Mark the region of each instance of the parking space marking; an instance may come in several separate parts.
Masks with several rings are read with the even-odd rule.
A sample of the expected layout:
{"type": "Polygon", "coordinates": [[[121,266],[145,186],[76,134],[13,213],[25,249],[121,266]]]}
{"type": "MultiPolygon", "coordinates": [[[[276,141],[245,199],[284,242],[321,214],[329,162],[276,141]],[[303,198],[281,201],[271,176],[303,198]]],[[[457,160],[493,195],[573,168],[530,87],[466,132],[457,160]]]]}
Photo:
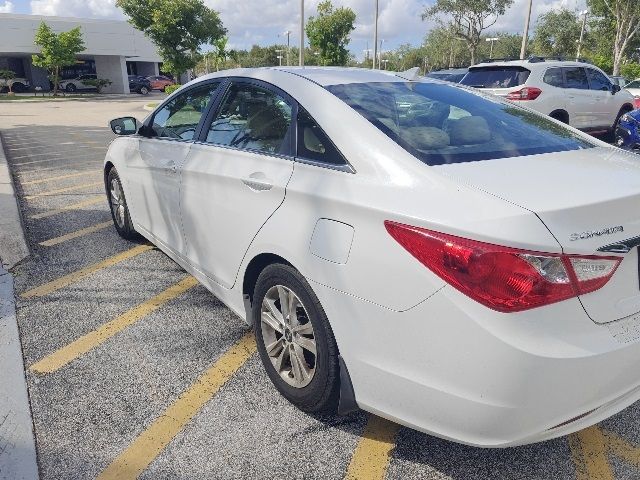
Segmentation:
{"type": "Polygon", "coordinates": [[[607,431],[603,431],[609,451],[629,463],[640,468],[640,448],[634,446],[630,444],[625,440],[613,432],[607,431]]]}
{"type": "Polygon", "coordinates": [[[153,249],[153,245],[139,245],[100,262],[93,264],[49,282],[29,290],[21,294],[21,298],[31,298],[44,296],[54,292],[71,284],[76,283],[95,272],[104,269],[153,249]]]}
{"type": "Polygon", "coordinates": [[[183,428],[256,351],[256,344],[250,330],[235,344],[228,350],[206,371],[171,405],[112,462],[97,478],[98,480],[135,479],[145,470],[183,428]]]}
{"type": "Polygon", "coordinates": [[[37,214],[31,215],[27,218],[34,219],[39,219],[46,218],[73,210],[80,209],[84,207],[94,205],[100,203],[106,203],[106,201],[102,195],[101,195],[96,198],[80,202],[56,209],[43,212],[37,214]]]}
{"type": "Polygon", "coordinates": [[[113,224],[111,220],[104,222],[88,227],[57,237],[38,243],[42,246],[48,247],[55,246],[70,240],[79,238],[99,231],[105,229],[109,227],[113,224]]]}
{"type": "Polygon", "coordinates": [[[57,165],[46,167],[42,167],[38,166],[34,168],[26,169],[21,169],[16,173],[20,176],[27,174],[36,173],[40,173],[45,171],[56,170],[60,170],[64,169],[86,167],[95,166],[100,164],[100,160],[84,160],[80,161],[75,161],[69,164],[63,163],[57,165]]]}
{"type": "Polygon", "coordinates": [[[390,460],[392,451],[395,447],[395,438],[401,426],[377,416],[371,414],[361,438],[354,452],[345,477],[346,480],[380,480],[384,479],[390,460]]]}
{"type": "MultiPolygon", "coordinates": [[[[85,158],[89,156],[83,153],[80,153],[75,155],[67,155],[56,158],[40,160],[36,160],[27,162],[12,162],[12,166],[19,167],[26,165],[38,164],[43,163],[56,161],[62,163],[66,160],[78,158],[85,158]]],[[[11,157],[13,161],[16,158],[11,157]]]]}
{"type": "Polygon", "coordinates": [[[77,185],[72,186],[59,189],[47,191],[31,195],[27,195],[22,198],[26,199],[32,199],[45,196],[51,196],[72,191],[79,190],[86,188],[104,185],[103,182],[91,182],[93,183],[88,183],[77,185]]]}
{"type": "Polygon", "coordinates": [[[576,468],[576,474],[577,480],[614,480],[614,476],[611,467],[608,462],[607,453],[606,439],[601,429],[596,426],[592,426],[569,436],[568,439],[572,457],[576,468]]]}
{"type": "Polygon", "coordinates": [[[57,176],[23,182],[20,182],[22,186],[40,184],[55,181],[84,176],[90,175],[94,175],[100,173],[100,170],[95,170],[91,170],[85,171],[72,174],[61,175],[57,176]]]}
{"type": "Polygon", "coordinates": [[[61,156],[62,154],[63,153],[51,152],[42,152],[40,153],[35,153],[27,155],[23,155],[17,156],[11,155],[11,157],[14,161],[16,159],[29,158],[37,156],[61,156]]]}
{"type": "Polygon", "coordinates": [[[97,347],[110,338],[156,310],[171,300],[181,295],[198,284],[196,279],[190,276],[148,300],[72,342],[42,359],[29,367],[29,370],[40,373],[53,373],[69,363],[97,347]]]}

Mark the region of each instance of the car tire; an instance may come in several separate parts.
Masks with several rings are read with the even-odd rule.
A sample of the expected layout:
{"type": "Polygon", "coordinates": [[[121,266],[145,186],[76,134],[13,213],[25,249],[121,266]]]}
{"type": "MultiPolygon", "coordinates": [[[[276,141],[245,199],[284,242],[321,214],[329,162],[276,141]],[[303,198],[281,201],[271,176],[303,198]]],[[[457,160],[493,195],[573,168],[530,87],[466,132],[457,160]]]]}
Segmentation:
{"type": "Polygon", "coordinates": [[[264,368],[277,390],[289,401],[303,411],[311,413],[336,413],[339,395],[339,371],[338,350],[334,336],[325,313],[317,297],[304,277],[293,267],[283,264],[273,264],[266,267],[258,277],[253,297],[252,316],[257,346],[264,368]],[[283,314],[281,298],[293,300],[295,307],[295,319],[283,314]],[[274,321],[281,330],[273,329],[274,321]]]}
{"type": "Polygon", "coordinates": [[[72,83],[68,83],[65,87],[66,92],[71,93],[75,92],[77,89],[77,87],[72,83]]]}
{"type": "Polygon", "coordinates": [[[141,88],[140,86],[139,93],[142,95],[147,95],[149,93],[149,89],[147,87],[143,86],[141,88]]]}
{"type": "Polygon", "coordinates": [[[107,195],[113,222],[117,232],[123,238],[127,240],[137,240],[141,237],[136,231],[133,225],[120,178],[117,171],[114,166],[109,172],[107,178],[107,195]]]}
{"type": "Polygon", "coordinates": [[[604,140],[610,143],[613,143],[617,141],[616,134],[617,128],[619,124],[621,117],[626,113],[627,113],[633,110],[628,107],[623,107],[619,111],[611,128],[604,136],[604,140]]]}

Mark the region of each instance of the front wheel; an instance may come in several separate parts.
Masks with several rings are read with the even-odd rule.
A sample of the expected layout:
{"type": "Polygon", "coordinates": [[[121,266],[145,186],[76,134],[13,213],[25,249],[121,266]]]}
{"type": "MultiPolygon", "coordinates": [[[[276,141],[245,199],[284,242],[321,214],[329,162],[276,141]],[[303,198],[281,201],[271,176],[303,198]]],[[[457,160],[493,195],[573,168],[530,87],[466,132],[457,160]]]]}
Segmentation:
{"type": "Polygon", "coordinates": [[[274,264],[265,268],[259,276],[254,292],[252,314],[257,346],[262,362],[273,384],[284,397],[304,412],[336,412],[339,396],[339,374],[338,349],[330,326],[322,306],[304,277],[290,265],[274,264]]]}
{"type": "Polygon", "coordinates": [[[139,91],[139,93],[143,95],[147,95],[149,93],[149,89],[147,87],[143,86],[142,86],[139,91]]]}
{"type": "Polygon", "coordinates": [[[121,181],[115,168],[112,168],[109,172],[107,179],[107,184],[110,208],[114,225],[119,235],[123,238],[129,240],[137,240],[139,235],[134,229],[121,181]]]}

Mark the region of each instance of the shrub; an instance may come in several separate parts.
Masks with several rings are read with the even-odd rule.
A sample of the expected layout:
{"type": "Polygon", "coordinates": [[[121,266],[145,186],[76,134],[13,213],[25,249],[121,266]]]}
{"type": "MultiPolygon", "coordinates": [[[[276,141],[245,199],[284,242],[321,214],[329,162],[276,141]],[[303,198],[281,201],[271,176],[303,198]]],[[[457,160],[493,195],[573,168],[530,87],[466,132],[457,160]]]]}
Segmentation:
{"type": "Polygon", "coordinates": [[[14,77],[15,79],[15,73],[11,70],[7,69],[4,69],[0,70],[0,80],[3,80],[3,85],[0,85],[0,89],[1,89],[5,86],[9,87],[8,88],[9,94],[12,94],[12,91],[10,82],[14,77]]]}
{"type": "Polygon", "coordinates": [[[91,79],[83,80],[84,84],[92,86],[96,88],[97,92],[97,93],[101,93],[104,87],[111,85],[112,83],[110,80],[106,79],[101,79],[97,78],[99,79],[91,79]]]}
{"type": "Polygon", "coordinates": [[[166,86],[165,91],[165,92],[167,95],[171,95],[171,94],[182,86],[183,85],[177,84],[172,84],[174,85],[170,85],[166,86]]]}

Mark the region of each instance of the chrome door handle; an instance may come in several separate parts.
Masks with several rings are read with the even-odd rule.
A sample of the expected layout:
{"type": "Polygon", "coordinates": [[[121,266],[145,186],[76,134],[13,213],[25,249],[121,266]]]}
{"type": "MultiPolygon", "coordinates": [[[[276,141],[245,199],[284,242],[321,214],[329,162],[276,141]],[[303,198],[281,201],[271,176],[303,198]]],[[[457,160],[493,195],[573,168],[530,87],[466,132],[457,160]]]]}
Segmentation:
{"type": "Polygon", "coordinates": [[[263,180],[258,180],[254,178],[248,177],[250,178],[243,179],[242,181],[246,186],[255,191],[266,191],[270,190],[273,186],[269,181],[263,180]]]}

